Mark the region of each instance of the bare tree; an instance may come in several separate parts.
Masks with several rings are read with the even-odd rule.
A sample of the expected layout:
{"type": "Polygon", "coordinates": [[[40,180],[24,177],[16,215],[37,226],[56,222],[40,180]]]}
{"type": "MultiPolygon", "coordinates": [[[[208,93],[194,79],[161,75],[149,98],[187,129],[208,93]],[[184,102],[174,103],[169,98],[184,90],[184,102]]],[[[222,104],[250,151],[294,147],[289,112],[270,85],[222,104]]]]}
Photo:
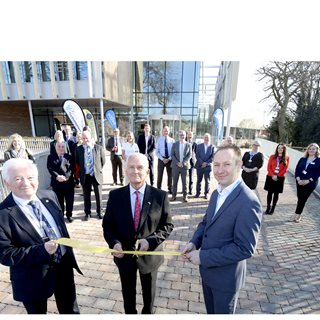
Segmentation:
{"type": "Polygon", "coordinates": [[[294,102],[294,98],[300,88],[301,81],[305,76],[305,66],[302,61],[289,61],[283,62],[273,61],[257,70],[257,74],[259,75],[259,81],[265,81],[264,91],[268,94],[261,100],[273,100],[271,107],[271,111],[277,112],[277,120],[279,136],[279,141],[285,141],[286,137],[287,124],[286,123],[286,117],[289,110],[289,106],[290,102],[294,102]]]}

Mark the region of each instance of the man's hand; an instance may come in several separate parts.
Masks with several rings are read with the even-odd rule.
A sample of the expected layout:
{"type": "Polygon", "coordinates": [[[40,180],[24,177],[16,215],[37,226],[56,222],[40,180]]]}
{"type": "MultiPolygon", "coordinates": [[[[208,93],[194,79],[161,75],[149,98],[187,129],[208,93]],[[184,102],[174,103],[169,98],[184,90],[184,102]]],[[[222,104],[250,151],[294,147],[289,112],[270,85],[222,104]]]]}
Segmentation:
{"type": "Polygon", "coordinates": [[[46,250],[50,255],[54,254],[57,250],[58,248],[58,244],[57,244],[53,241],[47,241],[49,242],[45,242],[44,245],[44,246],[46,250]]]}
{"type": "Polygon", "coordinates": [[[196,265],[200,265],[200,252],[199,250],[196,250],[192,251],[188,253],[186,253],[186,257],[192,264],[196,265]]]}
{"type": "Polygon", "coordinates": [[[145,239],[139,239],[138,241],[137,239],[136,246],[137,249],[135,250],[142,251],[148,251],[149,247],[149,242],[145,239]]]}
{"type": "Polygon", "coordinates": [[[183,254],[182,257],[183,261],[191,261],[187,258],[186,254],[195,250],[196,250],[196,249],[195,245],[191,242],[190,242],[182,249],[181,253],[183,254]]]}
{"type": "Polygon", "coordinates": [[[121,253],[119,253],[123,251],[122,249],[122,245],[120,243],[116,243],[113,248],[115,250],[120,252],[115,253],[114,251],[112,254],[113,256],[117,258],[121,258],[125,255],[121,253]]]}

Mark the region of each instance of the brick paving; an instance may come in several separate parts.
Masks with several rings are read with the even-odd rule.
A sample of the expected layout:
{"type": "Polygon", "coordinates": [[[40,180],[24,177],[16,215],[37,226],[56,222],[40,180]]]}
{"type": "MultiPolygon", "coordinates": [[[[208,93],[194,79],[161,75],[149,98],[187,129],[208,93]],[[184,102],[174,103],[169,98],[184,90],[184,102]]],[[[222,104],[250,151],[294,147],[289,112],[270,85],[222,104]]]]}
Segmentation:
{"type": "MultiPolygon", "coordinates": [[[[236,313],[241,314],[320,314],[320,239],[319,235],[320,219],[319,211],[320,199],[311,194],[303,214],[302,223],[296,223],[288,221],[294,212],[296,202],[295,181],[291,174],[288,173],[284,189],[284,193],[280,195],[278,205],[273,216],[264,216],[259,242],[255,256],[248,261],[248,265],[246,286],[241,292],[236,313]]],[[[102,253],[92,253],[75,249],[77,259],[84,276],[76,274],[77,296],[82,314],[123,314],[122,297],[118,272],[111,255],[102,253]]],[[[155,306],[155,314],[205,314],[205,310],[198,268],[173,256],[165,256],[165,263],[159,268],[155,306]]],[[[165,250],[180,250],[190,238],[206,209],[208,201],[203,198],[191,198],[189,203],[182,203],[182,195],[178,193],[177,202],[170,203],[175,227],[165,245],[165,250]]],[[[100,246],[106,246],[102,233],[101,221],[94,217],[88,222],[83,221],[83,200],[80,189],[76,189],[74,217],[75,221],[67,226],[72,238],[88,242],[100,246]]],[[[8,268],[0,265],[0,314],[26,314],[22,304],[12,299],[8,268]]],[[[112,181],[110,160],[107,156],[107,163],[104,170],[103,205],[106,204],[112,181]]],[[[266,162],[261,172],[257,192],[265,209],[266,193],[263,189],[266,172],[266,162]]],[[[138,279],[137,292],[138,312],[142,307],[142,300],[140,284],[138,279]]],[[[57,313],[54,298],[50,298],[48,307],[49,313],[57,313]]],[[[165,186],[166,177],[162,184],[165,186]]],[[[215,184],[213,180],[212,190],[215,184]]]]}

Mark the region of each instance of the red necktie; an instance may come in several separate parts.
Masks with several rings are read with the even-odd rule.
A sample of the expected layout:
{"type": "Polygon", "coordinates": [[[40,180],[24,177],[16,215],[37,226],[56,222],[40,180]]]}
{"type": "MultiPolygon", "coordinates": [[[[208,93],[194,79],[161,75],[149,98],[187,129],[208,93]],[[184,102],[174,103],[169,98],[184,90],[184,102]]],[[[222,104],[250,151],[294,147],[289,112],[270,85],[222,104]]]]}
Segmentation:
{"type": "Polygon", "coordinates": [[[134,212],[134,228],[136,232],[137,230],[139,225],[140,217],[140,198],[139,191],[135,191],[136,195],[135,205],[134,212]]]}

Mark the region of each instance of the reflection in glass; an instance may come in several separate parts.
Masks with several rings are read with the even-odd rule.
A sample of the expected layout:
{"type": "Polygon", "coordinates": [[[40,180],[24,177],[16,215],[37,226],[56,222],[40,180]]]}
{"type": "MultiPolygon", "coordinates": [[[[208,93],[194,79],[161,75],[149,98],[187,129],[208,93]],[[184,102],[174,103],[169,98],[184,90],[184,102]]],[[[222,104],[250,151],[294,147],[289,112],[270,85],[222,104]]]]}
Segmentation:
{"type": "Polygon", "coordinates": [[[195,69],[196,62],[184,62],[183,77],[183,87],[182,91],[194,91],[195,87],[194,88],[195,69]]]}
{"type": "Polygon", "coordinates": [[[187,107],[192,107],[194,103],[194,94],[192,93],[183,93],[182,96],[182,108],[187,107]]]}

